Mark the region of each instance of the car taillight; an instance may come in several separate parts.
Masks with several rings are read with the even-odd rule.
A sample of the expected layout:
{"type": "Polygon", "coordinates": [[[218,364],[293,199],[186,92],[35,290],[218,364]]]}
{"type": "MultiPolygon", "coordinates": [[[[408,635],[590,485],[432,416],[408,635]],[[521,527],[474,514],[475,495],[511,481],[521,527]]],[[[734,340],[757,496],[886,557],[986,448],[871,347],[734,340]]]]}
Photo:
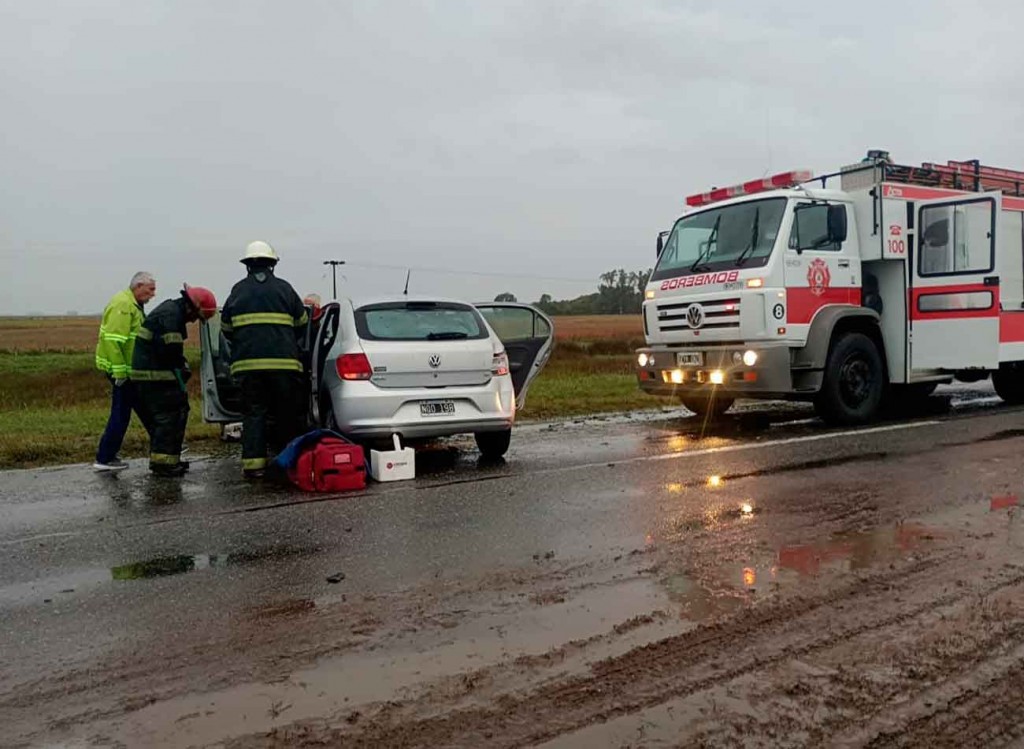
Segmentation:
{"type": "Polygon", "coordinates": [[[509,366],[507,354],[503,352],[494,355],[492,361],[492,375],[499,376],[505,375],[509,373],[509,366]]]}
{"type": "Polygon", "coordinates": [[[367,380],[371,378],[372,374],[372,368],[368,359],[365,354],[359,353],[357,354],[345,354],[337,358],[336,363],[336,369],[339,376],[344,380],[367,380]]]}

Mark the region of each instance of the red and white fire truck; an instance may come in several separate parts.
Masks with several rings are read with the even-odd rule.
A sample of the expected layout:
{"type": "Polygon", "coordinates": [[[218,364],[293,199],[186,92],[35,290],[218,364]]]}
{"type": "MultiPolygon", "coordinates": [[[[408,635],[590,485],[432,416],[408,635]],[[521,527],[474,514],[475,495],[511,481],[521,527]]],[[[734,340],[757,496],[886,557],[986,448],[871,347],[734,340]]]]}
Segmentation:
{"type": "Polygon", "coordinates": [[[1024,401],[1024,172],[981,166],[976,160],[900,167],[883,151],[870,151],[862,162],[819,177],[797,170],[687,197],[688,208],[669,231],[658,235],[658,261],[647,286],[642,309],[646,346],[638,351],[638,385],[648,393],[678,397],[688,408],[702,415],[723,413],[738,398],[811,400],[827,423],[856,424],[870,421],[887,402],[930,394],[939,383],[980,381],[991,376],[997,394],[1010,403],[1024,401]]]}

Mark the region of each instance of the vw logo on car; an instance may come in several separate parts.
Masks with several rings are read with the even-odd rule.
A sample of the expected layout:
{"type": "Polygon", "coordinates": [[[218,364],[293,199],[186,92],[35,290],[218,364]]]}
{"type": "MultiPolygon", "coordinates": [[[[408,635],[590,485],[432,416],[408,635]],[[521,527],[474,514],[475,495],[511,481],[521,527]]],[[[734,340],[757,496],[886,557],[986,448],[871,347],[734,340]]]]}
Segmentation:
{"type": "Polygon", "coordinates": [[[686,311],[686,320],[691,329],[695,329],[700,328],[704,321],[704,311],[702,305],[694,303],[690,305],[686,311]]]}
{"type": "Polygon", "coordinates": [[[430,367],[435,369],[439,368],[441,364],[441,358],[437,355],[433,355],[429,358],[428,363],[430,367]]]}

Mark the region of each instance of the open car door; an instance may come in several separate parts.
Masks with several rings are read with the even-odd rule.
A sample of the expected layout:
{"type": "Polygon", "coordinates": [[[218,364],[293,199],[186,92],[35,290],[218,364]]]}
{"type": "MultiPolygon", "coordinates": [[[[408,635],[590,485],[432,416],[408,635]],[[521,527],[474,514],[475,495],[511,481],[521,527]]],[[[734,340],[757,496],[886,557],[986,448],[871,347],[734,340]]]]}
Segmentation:
{"type": "MultiPolygon", "coordinates": [[[[242,421],[241,391],[238,382],[230,373],[231,347],[221,330],[220,311],[207,321],[200,321],[201,373],[202,380],[201,389],[203,420],[208,423],[233,423],[242,421]]],[[[311,359],[316,337],[315,327],[312,320],[302,332],[299,344],[305,372],[320,371],[311,369],[311,359]]],[[[311,308],[307,306],[307,314],[311,315],[311,308]]]]}
{"type": "Polygon", "coordinates": [[[310,409],[311,425],[327,427],[323,421],[327,395],[322,392],[323,370],[326,358],[338,337],[341,306],[336,302],[330,302],[322,307],[320,317],[313,322],[312,339],[309,368],[310,376],[310,409]]]}
{"type": "Polygon", "coordinates": [[[517,410],[523,408],[529,386],[546,364],[553,348],[554,336],[553,324],[548,316],[531,306],[523,304],[498,302],[474,304],[504,344],[509,361],[510,373],[516,397],[517,410]]]}
{"type": "Polygon", "coordinates": [[[230,373],[230,345],[221,331],[221,320],[219,312],[207,321],[200,321],[201,377],[201,392],[203,420],[208,423],[232,423],[241,421],[241,394],[239,386],[230,373]]]}

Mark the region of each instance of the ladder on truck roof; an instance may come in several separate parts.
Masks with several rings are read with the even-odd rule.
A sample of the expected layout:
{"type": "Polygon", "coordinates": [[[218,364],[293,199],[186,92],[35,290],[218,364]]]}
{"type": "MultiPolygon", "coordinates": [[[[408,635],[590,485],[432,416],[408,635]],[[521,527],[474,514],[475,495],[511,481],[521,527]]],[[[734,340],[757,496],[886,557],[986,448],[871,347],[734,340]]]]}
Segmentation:
{"type": "Polygon", "coordinates": [[[882,168],[882,181],[958,190],[980,191],[999,191],[1007,195],[1019,196],[1024,195],[1024,172],[984,166],[977,159],[968,161],[948,161],[946,165],[925,162],[919,167],[897,165],[882,161],[875,164],[882,168]]]}

